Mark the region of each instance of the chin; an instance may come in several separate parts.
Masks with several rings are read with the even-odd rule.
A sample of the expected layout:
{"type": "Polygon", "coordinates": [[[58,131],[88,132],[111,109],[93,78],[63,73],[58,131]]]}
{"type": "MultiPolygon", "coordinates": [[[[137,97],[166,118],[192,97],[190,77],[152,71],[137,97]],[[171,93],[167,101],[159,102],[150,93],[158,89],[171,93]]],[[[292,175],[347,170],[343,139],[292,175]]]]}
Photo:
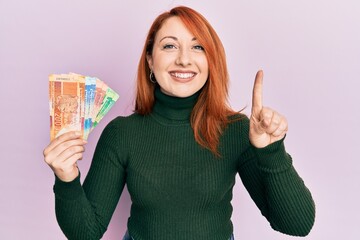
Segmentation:
{"type": "Polygon", "coordinates": [[[190,96],[194,94],[196,92],[190,91],[177,91],[179,92],[174,92],[172,95],[176,97],[183,98],[189,97],[190,96]]]}

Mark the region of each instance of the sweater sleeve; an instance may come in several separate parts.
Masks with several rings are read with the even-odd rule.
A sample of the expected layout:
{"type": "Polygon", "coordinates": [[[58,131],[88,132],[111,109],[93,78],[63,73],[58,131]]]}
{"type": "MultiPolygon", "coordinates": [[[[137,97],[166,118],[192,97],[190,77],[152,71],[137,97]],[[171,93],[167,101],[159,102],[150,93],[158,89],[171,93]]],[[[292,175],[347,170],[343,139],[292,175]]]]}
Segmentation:
{"type": "MultiPolygon", "coordinates": [[[[267,219],[273,229],[289,235],[300,236],[306,236],[310,231],[314,223],[315,217],[315,205],[310,192],[292,165],[292,158],[285,150],[283,139],[276,142],[264,148],[259,149],[252,146],[249,142],[247,137],[246,149],[242,155],[238,171],[241,179],[245,187],[261,212],[267,219]]],[[[248,137],[248,127],[243,131],[248,137]]]]}
{"type": "Polygon", "coordinates": [[[85,240],[100,239],[106,230],[124,187],[126,175],[125,177],[126,148],[123,143],[120,146],[119,139],[119,133],[116,120],[113,120],[104,130],[97,144],[90,168],[82,187],[80,181],[80,176],[71,182],[63,182],[56,177],[54,188],[55,198],[55,208],[57,220],[60,227],[68,239],[85,240]]]}

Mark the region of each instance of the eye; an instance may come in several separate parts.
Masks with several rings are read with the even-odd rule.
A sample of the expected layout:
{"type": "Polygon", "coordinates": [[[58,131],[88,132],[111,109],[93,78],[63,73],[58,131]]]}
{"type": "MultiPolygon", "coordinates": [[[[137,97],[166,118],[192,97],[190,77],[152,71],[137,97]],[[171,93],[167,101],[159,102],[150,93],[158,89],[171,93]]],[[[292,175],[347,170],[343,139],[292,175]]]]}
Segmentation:
{"type": "Polygon", "coordinates": [[[176,46],[172,44],[167,44],[163,46],[163,49],[176,49],[176,46]]]}
{"type": "Polygon", "coordinates": [[[195,50],[204,51],[205,50],[204,47],[203,47],[200,45],[196,45],[193,47],[195,50]]]}

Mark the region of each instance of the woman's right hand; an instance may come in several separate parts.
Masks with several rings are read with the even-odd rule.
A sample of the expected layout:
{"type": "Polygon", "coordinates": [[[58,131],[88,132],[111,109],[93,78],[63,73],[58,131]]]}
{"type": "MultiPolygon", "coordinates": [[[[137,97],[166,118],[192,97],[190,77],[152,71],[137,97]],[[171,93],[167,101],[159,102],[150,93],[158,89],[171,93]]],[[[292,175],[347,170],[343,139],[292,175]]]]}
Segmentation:
{"type": "Polygon", "coordinates": [[[56,138],[44,149],[43,153],[45,162],[48,164],[55,174],[59,179],[65,182],[69,182],[75,179],[79,175],[79,171],[77,165],[77,160],[81,160],[85,149],[84,146],[87,142],[82,139],[82,133],[73,131],[64,134],[56,138]]]}

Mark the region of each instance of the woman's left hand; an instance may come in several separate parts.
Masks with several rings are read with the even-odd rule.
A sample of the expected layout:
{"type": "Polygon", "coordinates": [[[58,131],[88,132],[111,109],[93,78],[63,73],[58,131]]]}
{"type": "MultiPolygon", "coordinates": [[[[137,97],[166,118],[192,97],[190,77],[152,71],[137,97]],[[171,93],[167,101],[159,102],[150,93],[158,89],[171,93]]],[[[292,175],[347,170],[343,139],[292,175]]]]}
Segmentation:
{"type": "Polygon", "coordinates": [[[252,108],[250,120],[250,126],[249,137],[251,144],[257,148],[262,148],[267,146],[272,143],[282,139],[287,132],[288,128],[288,124],[286,118],[270,108],[262,106],[262,100],[263,71],[259,70],[256,75],[253,89],[252,104],[252,108]]]}

